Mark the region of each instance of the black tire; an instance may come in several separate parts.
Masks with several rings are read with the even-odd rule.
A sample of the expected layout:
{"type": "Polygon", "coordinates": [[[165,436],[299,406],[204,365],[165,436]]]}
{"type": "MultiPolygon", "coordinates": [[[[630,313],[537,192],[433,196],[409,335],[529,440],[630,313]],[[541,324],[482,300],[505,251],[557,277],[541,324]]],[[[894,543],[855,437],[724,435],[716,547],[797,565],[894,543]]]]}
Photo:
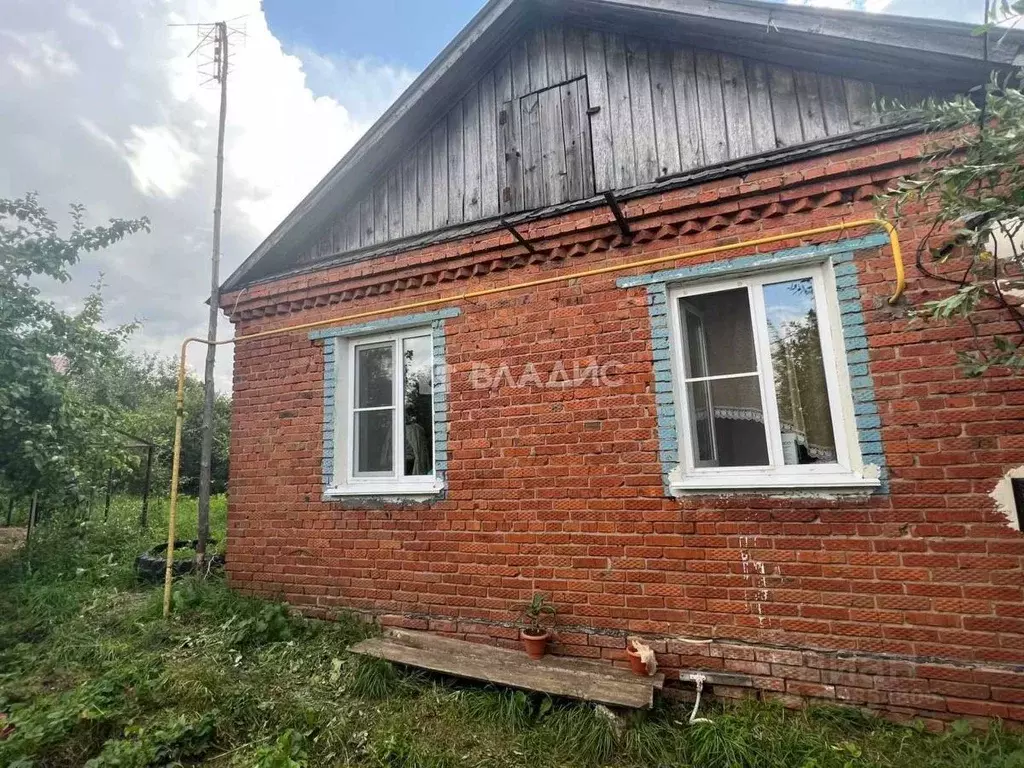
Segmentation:
{"type": "MultiPolygon", "coordinates": [[[[167,548],[167,544],[161,544],[138,556],[136,560],[136,573],[139,580],[145,582],[158,583],[164,580],[167,560],[164,554],[167,548]]],[[[195,570],[195,558],[186,559],[175,559],[172,565],[172,574],[174,578],[189,574],[195,570]]],[[[219,570],[224,567],[225,559],[223,555],[217,554],[208,558],[208,567],[210,571],[219,570]]],[[[174,545],[176,550],[182,548],[196,548],[198,541],[176,540],[174,545]]],[[[208,544],[218,543],[211,539],[208,544]]]]}

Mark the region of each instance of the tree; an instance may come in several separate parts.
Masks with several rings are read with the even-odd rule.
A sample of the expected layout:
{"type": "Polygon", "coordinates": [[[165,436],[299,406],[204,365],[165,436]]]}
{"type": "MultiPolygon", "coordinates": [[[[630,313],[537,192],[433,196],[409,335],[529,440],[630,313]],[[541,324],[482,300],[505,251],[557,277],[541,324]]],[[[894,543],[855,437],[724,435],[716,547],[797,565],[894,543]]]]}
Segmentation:
{"type": "Polygon", "coordinates": [[[68,314],[43,298],[33,281],[43,277],[67,283],[70,269],[84,254],[106,248],[150,226],[147,219],[113,219],[105,226],[86,228],[84,207],[71,205],[72,229],[65,238],[32,193],[20,199],[0,199],[0,479],[12,493],[23,494],[39,491],[61,497],[76,494],[82,479],[96,475],[100,446],[114,444],[112,412],[86,396],[82,383],[118,354],[134,323],[109,330],[101,328],[103,306],[98,285],[78,313],[68,314]]]}
{"type": "MultiPolygon", "coordinates": [[[[88,396],[90,400],[115,412],[115,424],[125,432],[156,445],[152,478],[153,488],[165,489],[169,486],[175,416],[175,403],[178,365],[175,359],[146,355],[124,353],[96,372],[88,380],[88,396]]],[[[202,381],[190,373],[185,381],[185,415],[181,453],[180,487],[183,494],[194,495],[198,494],[201,455],[202,413],[204,394],[202,381]]],[[[231,402],[228,397],[218,394],[215,400],[214,417],[211,489],[213,493],[223,493],[227,486],[229,429],[231,402]]],[[[141,491],[140,474],[132,467],[118,478],[120,486],[141,491]]]]}
{"type": "MultiPolygon", "coordinates": [[[[933,138],[919,173],[902,179],[880,200],[883,209],[899,222],[911,207],[926,211],[931,226],[916,252],[916,267],[924,274],[951,287],[947,295],[923,303],[915,313],[928,320],[964,319],[976,331],[974,348],[960,354],[966,374],[978,377],[996,365],[1018,373],[1024,370],[1024,314],[1021,309],[1024,284],[1024,71],[1019,70],[993,74],[989,82],[966,95],[947,101],[930,100],[914,108],[896,103],[885,106],[906,117],[920,121],[933,138]],[[1017,330],[1009,335],[994,335],[978,329],[999,314],[1011,318],[1017,330]]],[[[999,22],[1015,21],[1024,10],[1024,0],[1012,4],[1001,2],[999,22]]],[[[1000,35],[1000,29],[991,24],[979,30],[981,34],[1000,35]]]]}

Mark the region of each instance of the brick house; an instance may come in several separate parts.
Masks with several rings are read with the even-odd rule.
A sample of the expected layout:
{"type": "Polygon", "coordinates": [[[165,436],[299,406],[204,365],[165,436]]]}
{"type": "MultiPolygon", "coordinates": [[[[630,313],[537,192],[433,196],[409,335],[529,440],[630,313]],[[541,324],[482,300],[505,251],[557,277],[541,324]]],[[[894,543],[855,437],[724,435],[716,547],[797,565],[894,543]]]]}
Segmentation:
{"type": "MultiPolygon", "coordinates": [[[[1020,35],[985,45],[967,26],[735,0],[491,0],[343,159],[225,283],[222,305],[240,335],[320,321],[316,328],[239,343],[235,352],[228,553],[230,582],[241,591],[282,598],[313,616],[355,609],[386,623],[505,645],[517,642],[516,607],[536,590],[550,592],[559,609],[556,653],[621,662],[627,634],[649,638],[669,676],[696,669],[735,673],[737,686],[715,685],[717,694],[821,699],[935,718],[995,716],[1024,722],[1024,542],[1014,510],[989,497],[1024,460],[1024,381],[996,375],[968,382],[956,366],[956,351],[971,341],[968,327],[925,325],[908,318],[907,308],[940,289],[909,266],[902,296],[889,235],[872,224],[808,234],[810,230],[876,217],[873,199],[894,178],[914,171],[926,140],[913,126],[881,120],[875,98],[963,92],[1018,56],[1020,35]]],[[[897,230],[908,264],[927,228],[912,215],[897,230]]],[[[1004,333],[1005,318],[994,315],[988,330],[1004,333]]]]}

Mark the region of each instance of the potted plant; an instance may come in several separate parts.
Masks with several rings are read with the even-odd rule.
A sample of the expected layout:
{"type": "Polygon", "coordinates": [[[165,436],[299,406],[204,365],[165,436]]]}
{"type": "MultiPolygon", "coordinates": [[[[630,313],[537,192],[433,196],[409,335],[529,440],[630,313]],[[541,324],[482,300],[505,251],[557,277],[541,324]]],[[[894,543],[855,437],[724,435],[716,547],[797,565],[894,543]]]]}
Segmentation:
{"type": "Polygon", "coordinates": [[[522,611],[524,625],[521,631],[521,637],[524,648],[531,659],[540,659],[545,655],[547,642],[550,636],[550,631],[543,626],[547,616],[553,618],[556,614],[556,609],[547,595],[538,592],[533,595],[529,603],[525,605],[522,611]]]}
{"type": "Polygon", "coordinates": [[[637,675],[646,677],[654,674],[657,664],[654,653],[650,647],[636,638],[629,638],[626,647],[627,655],[632,672],[637,675]]]}

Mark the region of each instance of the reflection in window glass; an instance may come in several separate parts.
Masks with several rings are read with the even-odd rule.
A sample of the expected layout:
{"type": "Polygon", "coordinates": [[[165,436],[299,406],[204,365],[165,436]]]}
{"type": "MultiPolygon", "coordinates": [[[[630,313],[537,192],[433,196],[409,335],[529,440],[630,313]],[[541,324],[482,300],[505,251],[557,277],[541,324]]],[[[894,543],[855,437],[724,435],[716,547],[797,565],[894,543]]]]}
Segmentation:
{"type": "Polygon", "coordinates": [[[384,344],[356,348],[356,374],[357,389],[356,408],[391,406],[393,395],[393,344],[389,342],[384,344]]]}
{"type": "Polygon", "coordinates": [[[429,336],[406,338],[403,342],[403,364],[405,432],[404,439],[404,472],[406,476],[427,475],[433,473],[433,422],[431,340],[429,336]]]}
{"type": "Polygon", "coordinates": [[[356,412],[355,419],[356,444],[355,456],[356,472],[361,473],[391,473],[393,465],[392,438],[393,410],[389,408],[356,412]]]}
{"type": "Polygon", "coordinates": [[[360,346],[355,348],[355,372],[354,445],[353,456],[355,473],[392,473],[394,464],[393,451],[393,433],[395,416],[394,399],[394,343],[388,342],[383,344],[360,346]]]}
{"type": "Polygon", "coordinates": [[[785,465],[836,462],[836,450],[812,278],[804,278],[765,285],[763,291],[783,451],[785,465]]]}
{"type": "Polygon", "coordinates": [[[694,359],[692,348],[687,356],[688,363],[687,378],[757,372],[757,366],[747,288],[740,288],[686,297],[681,303],[685,325],[693,315],[701,320],[701,330],[687,328],[687,340],[693,334],[702,337],[702,348],[707,351],[704,359],[698,362],[694,359]]]}
{"type": "Polygon", "coordinates": [[[694,434],[694,456],[702,461],[702,466],[732,467],[769,465],[769,459],[759,378],[755,375],[734,378],[718,379],[707,382],[692,382],[687,385],[691,402],[698,403],[694,434]],[[702,403],[710,404],[710,420],[706,414],[702,403]]]}
{"type": "Polygon", "coordinates": [[[685,379],[690,419],[690,440],[695,467],[766,466],[769,462],[765,424],[747,288],[741,288],[692,296],[680,301],[680,314],[683,325],[685,379]]]}

